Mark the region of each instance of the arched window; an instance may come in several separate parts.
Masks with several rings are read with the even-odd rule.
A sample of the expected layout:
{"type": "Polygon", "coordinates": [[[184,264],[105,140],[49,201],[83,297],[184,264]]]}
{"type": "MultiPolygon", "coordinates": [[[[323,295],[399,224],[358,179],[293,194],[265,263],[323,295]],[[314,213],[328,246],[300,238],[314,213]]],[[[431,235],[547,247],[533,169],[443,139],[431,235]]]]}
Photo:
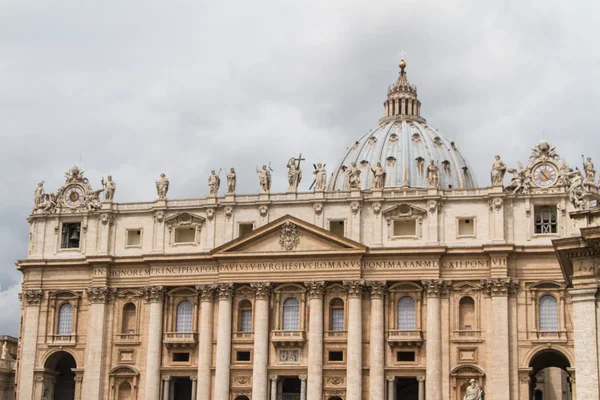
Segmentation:
{"type": "Polygon", "coordinates": [[[331,315],[330,322],[330,329],[333,331],[343,331],[345,327],[344,320],[344,302],[339,298],[334,298],[330,303],[330,311],[331,315]]]}
{"type": "Polygon", "coordinates": [[[71,304],[66,303],[61,306],[59,310],[58,320],[57,335],[71,335],[72,331],[73,317],[73,308],[71,304]]]}
{"type": "Polygon", "coordinates": [[[470,297],[466,296],[461,299],[459,303],[459,329],[468,331],[475,329],[475,304],[474,300],[470,297]]]}
{"type": "Polygon", "coordinates": [[[178,304],[177,310],[177,315],[176,332],[192,332],[193,310],[193,306],[191,302],[185,300],[178,304]]]}
{"type": "Polygon", "coordinates": [[[398,313],[397,330],[415,330],[415,321],[416,317],[415,310],[415,303],[413,298],[409,296],[403,296],[398,302],[398,313]]]}
{"type": "Polygon", "coordinates": [[[126,303],[123,308],[122,323],[122,334],[135,334],[136,307],[134,303],[126,303]]]}
{"type": "Polygon", "coordinates": [[[119,385],[118,390],[118,400],[131,400],[132,396],[131,395],[132,388],[129,382],[124,382],[119,385]]]}
{"type": "Polygon", "coordinates": [[[539,300],[539,331],[558,331],[558,313],[557,302],[555,297],[550,295],[543,295],[539,300]]]}
{"type": "Polygon", "coordinates": [[[283,305],[283,330],[300,330],[300,309],[298,299],[291,297],[286,300],[283,305]]]}
{"type": "Polygon", "coordinates": [[[248,300],[244,300],[239,303],[239,332],[252,332],[252,303],[248,300]]]}

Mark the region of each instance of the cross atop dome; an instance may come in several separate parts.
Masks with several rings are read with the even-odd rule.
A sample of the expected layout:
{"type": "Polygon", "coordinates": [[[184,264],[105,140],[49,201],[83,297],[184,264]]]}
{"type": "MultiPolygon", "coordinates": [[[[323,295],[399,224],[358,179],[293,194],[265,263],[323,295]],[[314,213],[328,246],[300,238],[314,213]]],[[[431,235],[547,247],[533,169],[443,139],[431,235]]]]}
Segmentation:
{"type": "Polygon", "coordinates": [[[387,99],[384,103],[384,116],[381,122],[387,122],[393,120],[412,120],[422,122],[426,122],[420,115],[420,109],[421,103],[417,97],[417,87],[409,82],[405,71],[407,64],[404,58],[404,52],[402,52],[402,58],[399,64],[400,70],[399,76],[397,80],[394,84],[389,86],[387,99]]]}

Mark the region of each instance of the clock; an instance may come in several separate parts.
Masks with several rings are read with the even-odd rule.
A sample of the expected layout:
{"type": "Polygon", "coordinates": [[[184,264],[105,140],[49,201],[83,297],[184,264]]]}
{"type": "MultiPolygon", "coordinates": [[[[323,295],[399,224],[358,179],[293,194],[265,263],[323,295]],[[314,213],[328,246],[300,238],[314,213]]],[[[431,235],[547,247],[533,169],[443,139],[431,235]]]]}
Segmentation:
{"type": "Polygon", "coordinates": [[[66,188],[64,196],[64,200],[67,206],[74,208],[79,206],[83,203],[84,199],[84,190],[78,185],[73,185],[66,188]]]}
{"type": "Polygon", "coordinates": [[[555,184],[558,178],[558,172],[555,166],[549,163],[542,163],[535,167],[532,173],[533,180],[536,185],[542,188],[546,188],[551,186],[555,184]]]}

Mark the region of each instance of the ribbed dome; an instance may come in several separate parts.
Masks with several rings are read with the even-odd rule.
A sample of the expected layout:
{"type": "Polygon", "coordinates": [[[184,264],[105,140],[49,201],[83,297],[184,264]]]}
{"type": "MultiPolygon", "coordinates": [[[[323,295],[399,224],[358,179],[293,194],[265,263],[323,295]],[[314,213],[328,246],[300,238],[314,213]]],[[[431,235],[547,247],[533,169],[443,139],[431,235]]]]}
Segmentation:
{"type": "Polygon", "coordinates": [[[388,89],[388,98],[384,104],[384,116],[380,121],[380,125],[355,142],[334,172],[329,183],[329,190],[348,190],[346,171],[354,161],[361,172],[361,188],[364,190],[372,188],[373,176],[371,170],[380,162],[386,173],[385,188],[398,188],[402,187],[419,188],[426,188],[430,186],[427,179],[427,169],[432,160],[439,170],[439,185],[441,189],[456,188],[477,188],[477,183],[468,164],[452,141],[427,125],[426,121],[420,115],[421,104],[417,97],[416,87],[408,82],[404,68],[406,64],[401,62],[401,71],[397,82],[388,89]]]}

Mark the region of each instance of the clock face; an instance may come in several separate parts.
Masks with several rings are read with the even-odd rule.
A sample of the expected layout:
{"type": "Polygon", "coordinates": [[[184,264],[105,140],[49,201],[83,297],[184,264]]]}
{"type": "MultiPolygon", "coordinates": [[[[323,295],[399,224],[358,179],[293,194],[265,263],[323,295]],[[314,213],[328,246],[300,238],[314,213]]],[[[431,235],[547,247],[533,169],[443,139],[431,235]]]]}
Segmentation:
{"type": "Polygon", "coordinates": [[[79,185],[75,185],[67,188],[64,195],[64,199],[67,206],[72,207],[72,208],[81,205],[84,199],[84,191],[79,185]]]}
{"type": "Polygon", "coordinates": [[[558,174],[556,168],[552,165],[547,163],[543,163],[535,168],[533,172],[533,180],[538,186],[543,188],[552,186],[557,182],[558,174]]]}

